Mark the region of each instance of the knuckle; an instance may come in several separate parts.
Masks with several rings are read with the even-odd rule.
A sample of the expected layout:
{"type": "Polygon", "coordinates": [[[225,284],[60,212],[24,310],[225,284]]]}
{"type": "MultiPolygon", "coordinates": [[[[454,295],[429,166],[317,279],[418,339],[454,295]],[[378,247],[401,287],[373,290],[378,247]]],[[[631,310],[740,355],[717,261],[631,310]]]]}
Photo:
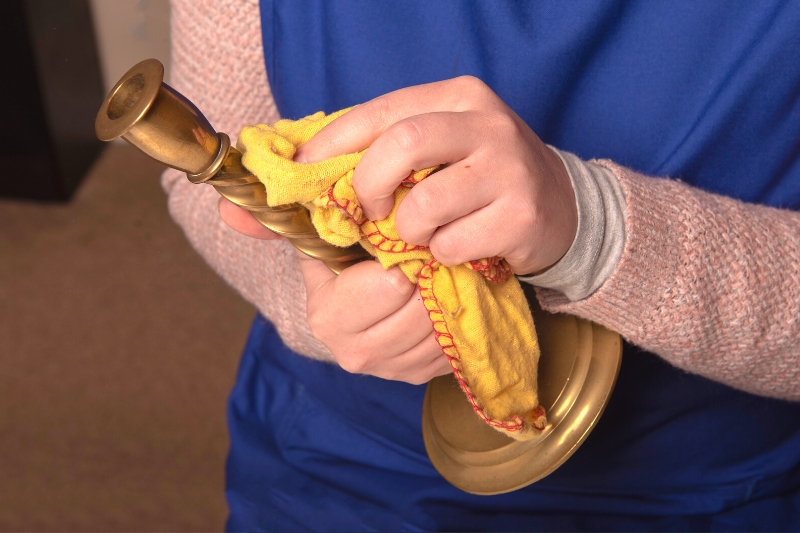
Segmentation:
{"type": "Polygon", "coordinates": [[[464,91],[480,95],[484,94],[491,90],[489,88],[483,81],[476,77],[471,75],[464,75],[458,77],[454,80],[464,91]]]}
{"type": "Polygon", "coordinates": [[[439,209],[446,197],[440,185],[436,183],[436,180],[425,180],[427,181],[415,187],[412,190],[404,200],[403,203],[408,203],[407,209],[407,214],[416,219],[423,219],[428,215],[435,212],[439,209]]]}
{"type": "Polygon", "coordinates": [[[416,245],[423,246],[427,245],[427,238],[418,216],[408,216],[402,211],[398,210],[395,222],[396,231],[401,240],[411,245],[416,245]]]}
{"type": "Polygon", "coordinates": [[[310,332],[319,341],[324,343],[328,338],[328,333],[330,329],[328,321],[324,313],[317,312],[310,310],[307,313],[307,321],[310,332]]]}
{"type": "Polygon", "coordinates": [[[396,292],[403,302],[412,294],[415,289],[415,285],[412,284],[402,271],[398,268],[392,268],[383,272],[381,283],[388,289],[396,292]]]}
{"type": "Polygon", "coordinates": [[[413,153],[420,149],[424,144],[425,140],[425,134],[416,123],[414,120],[407,119],[399,122],[391,128],[391,139],[396,146],[400,153],[405,154],[413,153]]]}
{"type": "Polygon", "coordinates": [[[369,368],[368,359],[365,355],[359,352],[350,351],[339,355],[336,358],[337,362],[342,369],[350,373],[357,374],[362,374],[367,372],[369,368]]]}
{"type": "Polygon", "coordinates": [[[395,223],[398,234],[405,242],[417,245],[427,245],[431,237],[441,223],[440,214],[448,196],[446,190],[435,180],[427,180],[413,188],[400,205],[397,212],[395,223]]]}
{"type": "Polygon", "coordinates": [[[388,97],[384,95],[376,98],[369,102],[365,107],[364,119],[368,131],[383,131],[392,122],[393,112],[393,107],[388,97]]]}
{"type": "Polygon", "coordinates": [[[458,96],[459,107],[472,108],[477,104],[482,107],[488,104],[494,107],[494,102],[498,99],[495,94],[488,85],[478,78],[470,75],[465,75],[453,79],[453,93],[458,96]]]}
{"type": "Polygon", "coordinates": [[[497,136],[504,139],[514,138],[518,136],[520,132],[519,124],[517,122],[514,117],[506,113],[493,113],[488,122],[489,129],[497,136]]]}
{"type": "Polygon", "coordinates": [[[431,241],[430,246],[431,251],[435,258],[443,264],[447,266],[451,266],[466,261],[463,258],[463,246],[459,239],[453,237],[446,232],[437,232],[431,241]]]}

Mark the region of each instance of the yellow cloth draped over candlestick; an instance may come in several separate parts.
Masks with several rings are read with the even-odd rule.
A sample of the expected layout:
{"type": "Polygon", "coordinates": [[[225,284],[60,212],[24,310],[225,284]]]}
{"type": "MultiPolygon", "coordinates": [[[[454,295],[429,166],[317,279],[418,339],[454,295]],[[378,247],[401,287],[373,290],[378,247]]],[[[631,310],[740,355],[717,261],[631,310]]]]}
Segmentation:
{"type": "Polygon", "coordinates": [[[305,164],[292,161],[296,150],[327,124],[348,110],[326,116],[321,112],[297,121],[282,120],[272,125],[257,125],[244,128],[240,134],[238,147],[243,153],[242,163],[265,184],[270,206],[300,203],[310,210],[315,229],[324,240],[337,246],[346,247],[358,242],[387,268],[397,265],[412,282],[418,285],[439,344],[450,362],[456,377],[476,413],[491,426],[517,439],[524,440],[536,436],[546,425],[545,413],[538,400],[537,379],[539,348],[532,317],[522,290],[507,264],[501,258],[490,258],[449,267],[439,264],[427,247],[407,244],[400,239],[394,225],[396,208],[414,185],[434,172],[436,167],[411,173],[396,190],[394,208],[386,220],[368,221],[360,207],[352,186],[353,171],[364,152],[339,156],[321,162],[305,164]]]}

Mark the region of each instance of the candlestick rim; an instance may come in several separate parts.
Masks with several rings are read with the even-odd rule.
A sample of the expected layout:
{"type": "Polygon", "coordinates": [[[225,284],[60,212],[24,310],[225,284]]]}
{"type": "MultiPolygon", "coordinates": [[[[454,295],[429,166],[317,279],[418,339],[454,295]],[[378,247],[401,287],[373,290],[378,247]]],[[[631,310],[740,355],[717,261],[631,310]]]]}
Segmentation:
{"type": "Polygon", "coordinates": [[[110,141],[123,135],[141,119],[148,111],[158,95],[164,76],[164,68],[162,63],[156,59],[150,58],[137,63],[124,74],[106,97],[98,112],[95,122],[95,131],[98,138],[104,141],[110,141]]]}

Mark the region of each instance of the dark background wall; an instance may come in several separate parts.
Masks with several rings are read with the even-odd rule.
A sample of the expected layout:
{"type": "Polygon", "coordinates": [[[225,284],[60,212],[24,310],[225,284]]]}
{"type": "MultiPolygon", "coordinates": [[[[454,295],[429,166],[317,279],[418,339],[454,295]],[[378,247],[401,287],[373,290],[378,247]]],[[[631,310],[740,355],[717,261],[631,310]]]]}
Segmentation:
{"type": "Polygon", "coordinates": [[[103,97],[103,87],[89,0],[6,0],[0,24],[0,67],[6,76],[6,82],[0,84],[0,160],[4,173],[0,180],[0,196],[50,201],[70,199],[101,147],[93,132],[93,116],[103,97]]]}

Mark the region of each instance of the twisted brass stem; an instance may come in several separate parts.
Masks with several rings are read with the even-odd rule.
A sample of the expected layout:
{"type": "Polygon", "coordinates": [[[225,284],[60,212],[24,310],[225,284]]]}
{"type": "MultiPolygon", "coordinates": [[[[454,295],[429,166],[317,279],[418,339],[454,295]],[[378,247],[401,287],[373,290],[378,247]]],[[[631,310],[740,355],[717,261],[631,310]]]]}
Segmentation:
{"type": "MultiPolygon", "coordinates": [[[[309,210],[298,204],[270,207],[267,202],[266,189],[259,179],[247,170],[241,163],[241,152],[230,146],[219,170],[204,182],[213,186],[219,194],[239,206],[251,212],[256,220],[275,233],[286,237],[294,247],[311,257],[322,261],[334,272],[338,274],[345,268],[369,257],[366,251],[357,245],[346,248],[335,247],[320,238],[311,220],[309,210]]],[[[223,147],[230,144],[226,134],[220,133],[227,142],[223,142],[223,147]]],[[[190,180],[197,182],[189,175],[190,180]]]]}
{"type": "Polygon", "coordinates": [[[262,183],[242,165],[240,152],[231,146],[229,137],[224,133],[217,133],[198,109],[185,97],[163,82],[164,66],[156,59],[147,59],[132,67],[119,81],[104,100],[95,122],[97,136],[102,140],[109,141],[120,137],[155,159],[171,167],[186,172],[189,180],[195,183],[207,183],[215,187],[218,193],[235,204],[251,212],[260,223],[272,231],[287,238],[293,246],[309,256],[322,261],[334,272],[339,273],[346,267],[370,257],[358,244],[347,248],[333,246],[320,238],[311,221],[309,212],[299,204],[272,207],[268,205],[266,190],[262,183]]]}

